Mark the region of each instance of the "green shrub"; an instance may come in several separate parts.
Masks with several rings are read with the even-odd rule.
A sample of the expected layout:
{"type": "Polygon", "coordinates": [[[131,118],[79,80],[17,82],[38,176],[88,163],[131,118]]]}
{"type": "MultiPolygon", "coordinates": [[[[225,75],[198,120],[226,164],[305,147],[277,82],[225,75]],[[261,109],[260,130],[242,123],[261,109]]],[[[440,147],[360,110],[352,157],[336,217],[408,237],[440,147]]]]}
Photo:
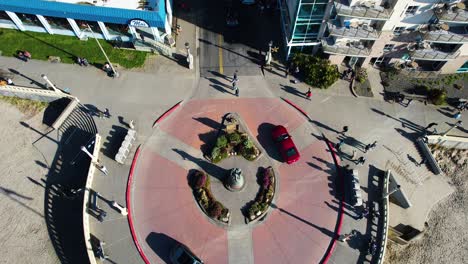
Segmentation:
{"type": "Polygon", "coordinates": [[[356,81],[358,81],[360,83],[364,83],[368,78],[367,72],[365,68],[357,68],[356,73],[356,81]]]}
{"type": "Polygon", "coordinates": [[[254,202],[249,208],[248,210],[248,214],[251,215],[255,215],[255,214],[260,208],[259,209],[259,204],[258,202],[254,202]]]}
{"type": "Polygon", "coordinates": [[[228,134],[228,139],[230,144],[235,145],[239,144],[241,141],[241,137],[239,133],[235,132],[228,134]]]}
{"type": "Polygon", "coordinates": [[[214,147],[211,153],[211,159],[214,160],[218,159],[220,157],[221,149],[218,147],[214,147]]]}
{"type": "Polygon", "coordinates": [[[218,137],[216,141],[216,147],[221,148],[228,146],[227,145],[228,141],[225,135],[222,135],[218,137]]]}
{"type": "Polygon", "coordinates": [[[200,171],[197,171],[194,176],[194,187],[195,189],[199,189],[205,186],[206,185],[207,175],[204,173],[200,171]]]}
{"type": "Polygon", "coordinates": [[[441,89],[430,89],[428,93],[428,99],[435,105],[441,105],[446,103],[446,91],[441,89]]]}
{"type": "Polygon", "coordinates": [[[209,216],[213,218],[218,219],[221,215],[224,208],[222,204],[220,202],[216,201],[211,206],[208,212],[209,216]]]}
{"type": "Polygon", "coordinates": [[[306,83],[312,86],[322,88],[320,89],[325,89],[329,87],[338,80],[340,74],[336,65],[332,65],[329,60],[315,56],[299,53],[295,53],[292,59],[292,62],[299,67],[299,68],[304,75],[306,83]]]}

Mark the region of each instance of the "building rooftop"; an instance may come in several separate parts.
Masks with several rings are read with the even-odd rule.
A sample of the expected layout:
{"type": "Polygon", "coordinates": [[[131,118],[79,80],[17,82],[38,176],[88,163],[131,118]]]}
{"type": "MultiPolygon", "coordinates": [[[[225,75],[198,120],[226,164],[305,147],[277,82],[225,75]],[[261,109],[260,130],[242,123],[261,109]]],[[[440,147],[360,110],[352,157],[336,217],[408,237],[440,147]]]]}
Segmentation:
{"type": "Polygon", "coordinates": [[[52,2],[61,2],[65,3],[85,5],[105,7],[128,9],[152,10],[156,10],[158,4],[158,0],[46,0],[52,2]]]}

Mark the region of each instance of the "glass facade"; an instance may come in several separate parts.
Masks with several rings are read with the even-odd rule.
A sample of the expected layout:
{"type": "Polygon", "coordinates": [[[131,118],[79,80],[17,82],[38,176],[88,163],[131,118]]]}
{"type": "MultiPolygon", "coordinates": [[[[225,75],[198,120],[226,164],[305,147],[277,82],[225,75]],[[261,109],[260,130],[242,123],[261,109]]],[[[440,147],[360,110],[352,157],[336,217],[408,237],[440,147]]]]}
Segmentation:
{"type": "Polygon", "coordinates": [[[117,24],[109,23],[105,23],[107,29],[109,33],[109,34],[113,35],[122,36],[126,36],[130,37],[132,36],[127,25],[117,24]]]}
{"type": "Polygon", "coordinates": [[[0,23],[10,24],[14,24],[10,17],[8,15],[5,11],[0,11],[0,23]]]}
{"type": "Polygon", "coordinates": [[[318,42],[318,35],[320,30],[327,6],[328,2],[327,0],[301,0],[296,19],[296,23],[292,37],[292,43],[309,43],[318,42]]]}
{"type": "Polygon", "coordinates": [[[45,18],[48,22],[51,28],[55,29],[59,29],[72,30],[72,28],[67,19],[63,18],[55,17],[50,17],[44,16],[45,18]]]}
{"type": "Polygon", "coordinates": [[[43,27],[42,23],[39,20],[36,15],[27,14],[21,13],[15,13],[25,26],[36,26],[43,27]]]}
{"type": "Polygon", "coordinates": [[[460,73],[463,72],[468,72],[468,61],[467,61],[456,71],[460,73]]]}
{"type": "Polygon", "coordinates": [[[102,34],[101,30],[97,22],[93,21],[80,20],[76,19],[75,20],[77,24],[81,30],[85,30],[89,28],[88,27],[87,25],[89,25],[92,30],[96,33],[98,33],[102,34]]]}

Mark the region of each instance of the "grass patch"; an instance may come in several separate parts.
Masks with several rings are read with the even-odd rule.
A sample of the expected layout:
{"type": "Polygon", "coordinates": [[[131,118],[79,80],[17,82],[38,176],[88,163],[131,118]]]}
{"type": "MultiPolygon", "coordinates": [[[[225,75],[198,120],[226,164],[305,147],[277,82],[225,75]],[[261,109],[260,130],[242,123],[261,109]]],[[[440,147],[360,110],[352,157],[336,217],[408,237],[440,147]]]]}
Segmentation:
{"type": "Polygon", "coordinates": [[[24,99],[17,97],[12,97],[4,96],[0,95],[0,100],[1,100],[10,104],[14,106],[18,109],[24,114],[33,116],[38,113],[40,112],[48,106],[47,102],[36,101],[34,100],[24,99]]]}
{"type": "MultiPolygon", "coordinates": [[[[80,40],[76,37],[71,36],[53,35],[44,33],[30,32],[25,32],[9,29],[0,29],[0,41],[1,45],[0,49],[3,56],[15,56],[18,50],[26,50],[30,52],[33,59],[43,60],[47,60],[49,56],[60,56],[62,63],[75,63],[76,57],[84,57],[92,64],[98,66],[104,64],[106,60],[95,40],[91,38],[87,41],[80,40]]],[[[143,66],[147,56],[146,52],[118,49],[113,47],[110,43],[104,40],[98,40],[114,65],[115,63],[125,68],[137,68],[143,66]]]]}

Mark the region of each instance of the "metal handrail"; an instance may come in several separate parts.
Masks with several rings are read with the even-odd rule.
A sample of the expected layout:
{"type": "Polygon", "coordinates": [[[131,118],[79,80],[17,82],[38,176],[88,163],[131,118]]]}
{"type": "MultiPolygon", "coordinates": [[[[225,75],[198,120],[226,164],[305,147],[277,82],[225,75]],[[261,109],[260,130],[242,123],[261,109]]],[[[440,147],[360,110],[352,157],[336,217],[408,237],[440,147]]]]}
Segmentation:
{"type": "Polygon", "coordinates": [[[449,10],[445,9],[444,8],[441,14],[436,14],[439,18],[439,20],[444,21],[449,21],[464,22],[468,22],[468,14],[467,10],[462,10],[458,12],[453,12],[449,13],[449,10]]]}
{"type": "Polygon", "coordinates": [[[380,37],[381,31],[376,30],[374,29],[371,31],[365,30],[365,29],[361,27],[353,28],[339,27],[331,23],[327,23],[330,30],[330,34],[334,36],[343,37],[347,37],[363,39],[377,39],[380,37]],[[372,36],[370,38],[370,35],[374,35],[372,36]]]}
{"type": "Polygon", "coordinates": [[[458,51],[451,53],[444,52],[431,49],[427,49],[429,50],[416,50],[411,52],[410,54],[413,59],[419,59],[440,60],[453,59],[457,58],[460,53],[460,51],[458,51]]]}
{"type": "Polygon", "coordinates": [[[386,8],[382,11],[372,8],[359,6],[359,7],[355,6],[351,7],[340,3],[337,1],[335,1],[335,5],[336,11],[339,15],[341,15],[353,17],[374,18],[379,19],[377,18],[388,19],[392,16],[393,10],[390,13],[386,8]]]}
{"type": "Polygon", "coordinates": [[[430,32],[426,33],[424,39],[429,41],[436,42],[442,42],[457,43],[461,43],[468,42],[468,37],[465,36],[460,34],[451,33],[447,31],[443,31],[449,33],[444,33],[430,32]]]}
{"type": "Polygon", "coordinates": [[[341,54],[359,56],[369,56],[370,52],[369,48],[365,48],[361,49],[353,46],[333,45],[329,45],[326,41],[322,40],[322,45],[324,52],[328,53],[341,54]]]}

